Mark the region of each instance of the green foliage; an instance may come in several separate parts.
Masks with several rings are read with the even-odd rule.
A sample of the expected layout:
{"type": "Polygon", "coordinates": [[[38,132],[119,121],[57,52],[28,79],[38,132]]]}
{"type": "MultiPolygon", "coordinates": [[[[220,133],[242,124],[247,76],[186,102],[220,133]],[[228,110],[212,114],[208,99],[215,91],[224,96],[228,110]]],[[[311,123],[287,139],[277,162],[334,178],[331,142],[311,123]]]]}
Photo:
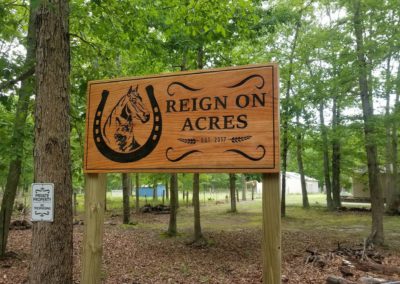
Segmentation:
{"type": "MultiPolygon", "coordinates": [[[[348,188],[353,170],[366,167],[360,100],[358,96],[358,85],[355,47],[350,10],[351,1],[324,1],[285,0],[268,2],[255,0],[222,1],[172,0],[168,1],[126,0],[71,0],[70,5],[71,81],[71,143],[73,186],[75,190],[85,188],[82,167],[85,138],[86,96],[87,82],[91,80],[124,76],[132,76],[198,68],[198,51],[203,50],[202,64],[205,68],[279,61],[282,94],[286,93],[289,74],[293,73],[290,89],[290,100],[281,99],[281,107],[289,110],[280,116],[289,123],[289,159],[288,170],[297,171],[295,144],[296,133],[302,133],[303,152],[305,173],[323,182],[322,145],[318,108],[323,105],[329,145],[334,141],[341,141],[341,182],[348,188]],[[341,112],[341,117],[338,125],[332,125],[331,109],[335,99],[341,112]],[[293,54],[291,52],[296,25],[300,27],[297,44],[293,54]],[[295,120],[296,115],[300,116],[298,125],[295,120]]],[[[400,19],[397,0],[390,0],[381,2],[364,0],[361,5],[365,15],[363,22],[368,35],[364,46],[370,70],[370,93],[382,103],[388,92],[391,99],[389,116],[377,116],[374,122],[378,131],[374,138],[379,145],[380,159],[384,160],[385,128],[399,119],[399,112],[394,110],[393,99],[400,85],[395,68],[400,62],[400,38],[398,30],[400,19]],[[390,74],[386,76],[383,68],[390,56],[391,60],[390,74]]],[[[16,78],[23,70],[24,52],[20,47],[24,42],[27,30],[28,12],[27,2],[23,0],[5,0],[0,3],[0,84],[16,78]]],[[[12,154],[8,152],[15,109],[15,93],[20,84],[15,84],[8,88],[0,91],[0,178],[0,186],[4,184],[7,173],[7,165],[12,154]]],[[[200,187],[205,191],[228,187],[228,174],[201,174],[200,187]]],[[[143,174],[141,184],[153,185],[166,182],[170,177],[165,174],[143,174]]],[[[28,184],[32,181],[32,155],[25,155],[21,183],[28,184]]],[[[30,115],[26,128],[28,132],[25,153],[32,153],[33,119],[30,115]]],[[[192,190],[192,174],[180,174],[179,189],[192,190]]],[[[121,178],[119,173],[108,177],[108,188],[121,188],[121,178]]],[[[245,174],[245,180],[260,180],[260,175],[245,174]]],[[[237,178],[237,188],[242,189],[242,180],[237,178]]]]}

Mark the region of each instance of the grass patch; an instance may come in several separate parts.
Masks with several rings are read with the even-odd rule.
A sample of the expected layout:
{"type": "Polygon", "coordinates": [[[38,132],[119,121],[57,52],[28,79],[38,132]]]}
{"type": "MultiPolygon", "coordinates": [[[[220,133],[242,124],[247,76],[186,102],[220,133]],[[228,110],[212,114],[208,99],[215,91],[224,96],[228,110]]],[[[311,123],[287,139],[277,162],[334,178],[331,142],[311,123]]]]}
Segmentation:
{"type": "MultiPolygon", "coordinates": [[[[326,210],[326,204],[325,195],[321,194],[312,194],[308,196],[311,208],[306,210],[301,207],[302,201],[302,195],[288,195],[286,198],[287,202],[286,217],[282,218],[282,231],[320,231],[331,232],[332,235],[341,235],[359,241],[368,236],[371,229],[371,214],[368,212],[330,212],[326,210]]],[[[262,229],[262,202],[260,199],[237,202],[237,213],[230,213],[230,203],[217,204],[213,201],[206,200],[201,202],[201,223],[203,232],[212,231],[233,231],[243,229],[262,229]]],[[[389,248],[399,250],[400,248],[400,235],[399,216],[384,216],[384,226],[386,242],[389,248]]],[[[189,236],[193,233],[193,206],[186,207],[182,201],[177,216],[178,237],[189,236]]],[[[123,229],[143,228],[155,230],[166,231],[168,226],[167,218],[161,218],[150,223],[140,222],[136,225],[121,225],[123,229]]],[[[114,213],[122,213],[122,197],[116,197],[108,196],[107,201],[108,210],[114,213]]],[[[78,211],[83,213],[83,195],[78,195],[78,211]]],[[[131,197],[131,205],[135,204],[134,197],[131,197]]],[[[141,201],[141,206],[145,204],[144,197],[141,201]]],[[[225,199],[225,194],[219,194],[221,198],[225,199]]],[[[161,237],[167,237],[162,234],[161,237]]],[[[345,204],[348,206],[353,204],[345,204]]]]}

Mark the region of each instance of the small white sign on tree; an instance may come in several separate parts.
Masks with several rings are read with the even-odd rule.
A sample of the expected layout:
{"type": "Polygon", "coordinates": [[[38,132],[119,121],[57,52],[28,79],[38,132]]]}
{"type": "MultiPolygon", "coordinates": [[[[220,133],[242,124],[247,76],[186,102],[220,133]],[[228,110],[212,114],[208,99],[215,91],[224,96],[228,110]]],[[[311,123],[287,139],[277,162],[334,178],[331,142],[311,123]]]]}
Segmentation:
{"type": "Polygon", "coordinates": [[[54,214],[54,183],[32,183],[32,209],[31,220],[36,221],[53,222],[54,214]]]}

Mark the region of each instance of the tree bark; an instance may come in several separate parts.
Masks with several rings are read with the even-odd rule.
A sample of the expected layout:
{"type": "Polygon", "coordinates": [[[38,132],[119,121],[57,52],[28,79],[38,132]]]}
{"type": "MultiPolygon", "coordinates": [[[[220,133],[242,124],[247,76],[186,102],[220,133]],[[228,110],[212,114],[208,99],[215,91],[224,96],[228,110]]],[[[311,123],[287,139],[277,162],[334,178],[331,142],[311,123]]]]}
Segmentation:
{"type": "Polygon", "coordinates": [[[73,216],[76,217],[78,215],[77,210],[78,203],[77,198],[77,194],[75,191],[73,194],[73,216]]]}
{"type": "Polygon", "coordinates": [[[333,205],[334,209],[341,208],[340,191],[341,191],[340,180],[340,171],[341,153],[340,134],[338,133],[338,129],[340,122],[340,112],[339,107],[337,103],[337,97],[334,97],[333,101],[332,116],[332,126],[333,130],[332,147],[332,187],[333,205]]]}
{"type": "Polygon", "coordinates": [[[178,178],[176,173],[172,174],[171,173],[170,182],[170,216],[168,229],[167,234],[170,236],[176,236],[177,232],[177,223],[176,219],[177,213],[178,206],[177,208],[178,190],[178,178]]]}
{"type": "Polygon", "coordinates": [[[135,201],[136,213],[139,213],[140,211],[140,193],[139,189],[140,185],[140,178],[139,173],[136,173],[135,178],[135,188],[136,192],[135,201]]]}
{"type": "Polygon", "coordinates": [[[129,200],[131,189],[131,179],[129,174],[125,173],[123,173],[122,175],[122,179],[123,199],[123,224],[129,224],[130,222],[130,207],[129,200]]]}
{"type": "Polygon", "coordinates": [[[236,191],[236,187],[235,183],[236,177],[234,173],[232,173],[230,174],[229,175],[230,192],[231,210],[229,210],[233,213],[237,212],[236,203],[236,199],[235,195],[236,191]]]}
{"type": "Polygon", "coordinates": [[[199,193],[200,181],[200,177],[199,173],[194,173],[193,178],[193,195],[192,200],[193,198],[194,212],[194,242],[196,242],[202,239],[203,238],[200,219],[200,204],[199,193]]]}
{"type": "MultiPolygon", "coordinates": [[[[10,223],[18,185],[21,173],[21,168],[23,156],[23,147],[25,136],[25,125],[28,112],[29,101],[33,91],[33,78],[27,78],[21,82],[21,87],[18,91],[18,100],[13,129],[13,135],[11,139],[10,152],[15,154],[10,162],[9,167],[6,184],[1,205],[0,216],[0,256],[4,256],[6,251],[10,223]]],[[[34,23],[35,18],[33,13],[32,4],[31,4],[26,48],[27,50],[26,58],[24,64],[24,68],[33,68],[35,61],[35,38],[34,34],[35,22],[34,23]]]]}
{"type": "Polygon", "coordinates": [[[70,146],[69,94],[70,90],[69,77],[70,67],[69,60],[70,56],[69,39],[69,11],[68,0],[48,0],[39,2],[35,4],[36,26],[36,91],[35,124],[34,169],[34,182],[49,182],[54,183],[54,222],[37,222],[33,224],[31,263],[30,267],[29,280],[31,284],[72,283],[73,252],[72,197],[70,146]]]}
{"type": "Polygon", "coordinates": [[[354,31],[356,39],[357,65],[358,67],[358,77],[363,114],[364,127],[365,145],[368,164],[368,169],[369,185],[371,201],[372,225],[370,239],[374,244],[380,245],[384,243],[383,217],[384,209],[383,196],[378,181],[378,163],[377,146],[374,138],[375,130],[372,97],[368,90],[368,82],[367,78],[368,70],[364,48],[363,29],[361,9],[361,4],[359,0],[353,0],[353,17],[354,31]]]}

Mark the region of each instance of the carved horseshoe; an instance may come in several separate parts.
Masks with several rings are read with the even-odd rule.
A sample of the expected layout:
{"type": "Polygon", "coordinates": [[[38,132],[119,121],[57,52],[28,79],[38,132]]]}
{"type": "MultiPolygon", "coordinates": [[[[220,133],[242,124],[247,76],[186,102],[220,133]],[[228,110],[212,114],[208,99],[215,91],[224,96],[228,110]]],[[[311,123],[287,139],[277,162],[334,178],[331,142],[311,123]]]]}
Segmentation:
{"type": "Polygon", "coordinates": [[[109,90],[103,90],[102,97],[97,109],[94,121],[93,128],[93,135],[97,149],[106,157],[111,160],[115,162],[124,163],[134,162],[139,160],[147,156],[154,150],[158,143],[160,139],[162,131],[162,119],[159,107],[154,95],[154,89],[152,85],[147,85],[146,90],[147,94],[150,101],[153,113],[153,127],[151,133],[148,138],[146,142],[141,147],[130,152],[125,153],[121,153],[114,150],[108,146],[104,139],[102,135],[101,128],[101,119],[106,102],[109,94],[109,90]]]}

